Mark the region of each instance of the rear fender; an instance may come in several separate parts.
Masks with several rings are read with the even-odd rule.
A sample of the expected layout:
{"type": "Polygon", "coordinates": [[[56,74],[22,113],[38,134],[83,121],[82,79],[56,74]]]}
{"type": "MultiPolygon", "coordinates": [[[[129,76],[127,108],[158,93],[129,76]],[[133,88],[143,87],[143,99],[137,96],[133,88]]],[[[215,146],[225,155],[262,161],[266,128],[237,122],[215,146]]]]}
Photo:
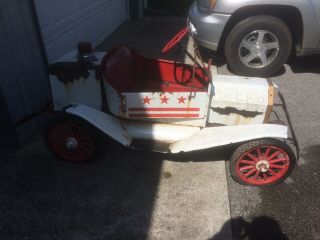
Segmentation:
{"type": "Polygon", "coordinates": [[[131,138],[127,134],[121,124],[120,120],[110,115],[103,112],[87,106],[81,105],[70,105],[69,107],[65,108],[65,112],[76,116],[86,121],[104,133],[108,136],[125,146],[130,146],[131,142],[131,138]]]}
{"type": "Polygon", "coordinates": [[[205,128],[199,132],[188,138],[181,141],[175,143],[170,146],[170,150],[172,153],[187,152],[206,149],[237,143],[264,138],[275,138],[288,139],[288,127],[283,125],[267,124],[259,124],[257,125],[249,125],[229,126],[217,127],[205,128]]]}

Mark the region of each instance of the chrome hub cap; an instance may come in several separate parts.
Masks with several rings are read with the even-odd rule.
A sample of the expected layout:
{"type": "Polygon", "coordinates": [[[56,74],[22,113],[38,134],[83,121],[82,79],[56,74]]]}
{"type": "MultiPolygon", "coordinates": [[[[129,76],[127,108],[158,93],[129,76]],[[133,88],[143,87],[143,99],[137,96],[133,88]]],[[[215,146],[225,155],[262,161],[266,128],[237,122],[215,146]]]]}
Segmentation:
{"type": "Polygon", "coordinates": [[[78,141],[74,138],[71,137],[67,139],[65,143],[66,148],[70,149],[74,149],[77,148],[78,145],[78,141]]]}
{"type": "Polygon", "coordinates": [[[256,169],[261,172],[264,173],[268,172],[268,171],[270,167],[270,165],[268,161],[266,160],[263,160],[259,161],[256,165],[256,169]]]}
{"type": "Polygon", "coordinates": [[[266,50],[264,45],[262,44],[258,44],[254,47],[254,51],[256,55],[257,54],[260,55],[265,53],[266,50]]]}
{"type": "Polygon", "coordinates": [[[245,37],[240,44],[239,49],[239,56],[242,63],[248,67],[253,68],[262,68],[267,66],[275,60],[278,55],[279,51],[279,41],[277,37],[272,33],[268,31],[260,30],[252,32],[245,37]]]}

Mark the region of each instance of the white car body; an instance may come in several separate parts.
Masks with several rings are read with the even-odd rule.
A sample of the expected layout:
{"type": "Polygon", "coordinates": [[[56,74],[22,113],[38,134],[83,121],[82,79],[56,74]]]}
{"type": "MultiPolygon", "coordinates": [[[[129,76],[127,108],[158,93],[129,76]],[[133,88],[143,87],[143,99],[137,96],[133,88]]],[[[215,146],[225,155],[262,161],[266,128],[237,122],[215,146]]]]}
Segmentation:
{"type": "MultiPolygon", "coordinates": [[[[288,129],[285,125],[268,124],[276,93],[276,86],[267,79],[257,78],[247,78],[232,76],[213,75],[205,91],[171,92],[117,92],[107,79],[102,79],[103,83],[97,77],[96,71],[88,69],[86,76],[64,82],[58,74],[51,74],[50,78],[55,111],[63,111],[83,119],[124,146],[141,148],[135,144],[136,140],[153,143],[150,150],[175,153],[199,150],[257,139],[266,138],[277,138],[286,139],[288,135],[288,129]],[[109,111],[101,111],[102,101],[101,96],[105,96],[109,111]],[[163,145],[158,149],[157,144],[163,145]]],[[[71,52],[57,62],[74,63],[78,61],[76,52],[71,52]]],[[[99,66],[103,57],[107,53],[95,53],[97,60],[94,65],[99,66]]]]}

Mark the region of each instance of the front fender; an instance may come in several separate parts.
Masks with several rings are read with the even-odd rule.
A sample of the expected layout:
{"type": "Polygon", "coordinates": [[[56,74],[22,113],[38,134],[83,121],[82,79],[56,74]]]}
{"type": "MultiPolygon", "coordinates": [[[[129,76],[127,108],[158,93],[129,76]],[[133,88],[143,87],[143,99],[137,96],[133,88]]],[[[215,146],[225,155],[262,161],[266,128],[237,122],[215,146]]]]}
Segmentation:
{"type": "Polygon", "coordinates": [[[265,138],[275,138],[288,139],[288,128],[287,126],[271,124],[259,124],[257,125],[249,125],[229,126],[217,127],[205,128],[199,132],[188,138],[181,141],[175,143],[170,146],[170,150],[172,153],[187,152],[212,148],[237,143],[253,140],[265,138]]]}
{"type": "Polygon", "coordinates": [[[132,140],[127,134],[121,124],[120,120],[110,115],[103,112],[87,106],[81,105],[70,105],[69,107],[65,108],[65,112],[76,116],[81,118],[89,123],[104,133],[118,142],[125,146],[130,146],[132,140]]]}

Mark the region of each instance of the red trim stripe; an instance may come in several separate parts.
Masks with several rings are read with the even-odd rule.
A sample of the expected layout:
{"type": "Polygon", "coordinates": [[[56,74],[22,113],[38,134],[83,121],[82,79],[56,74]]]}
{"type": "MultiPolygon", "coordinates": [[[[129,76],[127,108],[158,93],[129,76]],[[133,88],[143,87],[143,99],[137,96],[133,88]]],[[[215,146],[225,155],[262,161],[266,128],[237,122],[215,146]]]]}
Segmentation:
{"type": "Polygon", "coordinates": [[[200,110],[200,108],[129,108],[129,111],[134,112],[168,112],[172,111],[179,112],[199,112],[200,110]]]}
{"type": "Polygon", "coordinates": [[[129,114],[129,117],[132,118],[198,118],[201,116],[198,114],[129,114]]]}

